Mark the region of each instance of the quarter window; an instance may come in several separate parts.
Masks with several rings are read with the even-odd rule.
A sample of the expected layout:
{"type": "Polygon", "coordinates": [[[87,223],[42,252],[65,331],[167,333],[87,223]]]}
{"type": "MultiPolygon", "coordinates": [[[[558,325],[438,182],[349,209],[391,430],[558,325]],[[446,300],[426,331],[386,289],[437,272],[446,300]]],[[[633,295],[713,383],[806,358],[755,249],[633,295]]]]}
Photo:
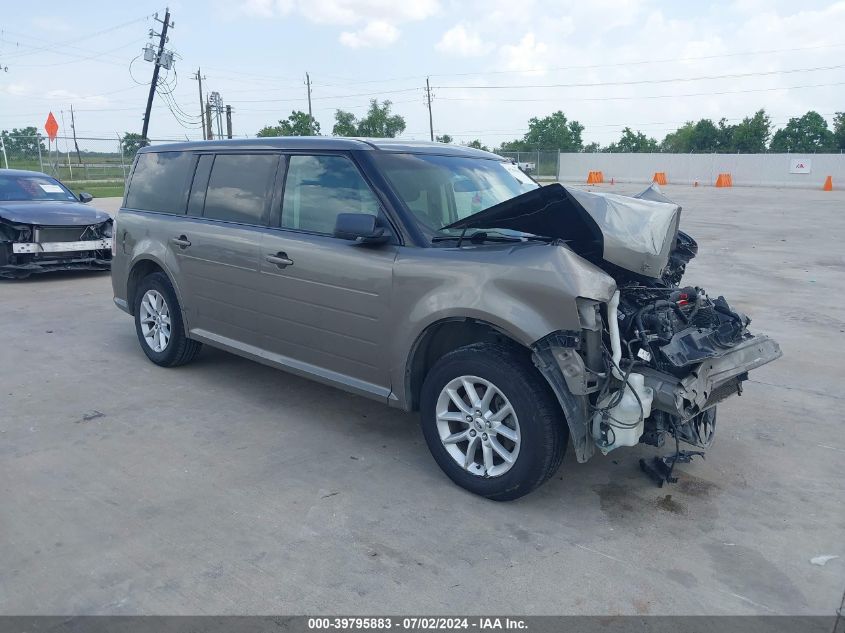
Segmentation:
{"type": "Polygon", "coordinates": [[[311,156],[295,155],[290,157],[282,210],[282,227],[326,234],[333,233],[338,213],[355,213],[379,215],[379,203],[355,165],[348,158],[341,156],[311,156]]]}
{"type": "Polygon", "coordinates": [[[266,224],[268,208],[279,158],[278,154],[220,154],[215,157],[208,183],[203,216],[208,218],[250,224],[266,224]]]}
{"type": "Polygon", "coordinates": [[[193,155],[183,152],[148,152],[139,154],[137,160],[128,191],[126,202],[127,208],[167,213],[184,214],[186,205],[186,187],[190,173],[193,168],[193,155]]]}

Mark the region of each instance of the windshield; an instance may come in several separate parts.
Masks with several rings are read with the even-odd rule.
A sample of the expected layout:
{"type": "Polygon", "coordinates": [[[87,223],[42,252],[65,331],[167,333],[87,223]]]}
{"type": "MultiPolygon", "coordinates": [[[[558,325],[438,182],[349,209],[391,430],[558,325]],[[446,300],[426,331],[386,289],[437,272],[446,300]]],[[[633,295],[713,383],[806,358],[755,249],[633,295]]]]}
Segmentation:
{"type": "Polygon", "coordinates": [[[442,229],[447,225],[531,190],[538,188],[538,184],[511,163],[491,159],[433,155],[374,152],[376,162],[396,192],[412,213],[425,232],[431,235],[460,235],[461,229],[442,229]]]}
{"type": "Polygon", "coordinates": [[[15,174],[0,175],[0,201],[76,201],[76,196],[57,181],[49,176],[15,174]]]}

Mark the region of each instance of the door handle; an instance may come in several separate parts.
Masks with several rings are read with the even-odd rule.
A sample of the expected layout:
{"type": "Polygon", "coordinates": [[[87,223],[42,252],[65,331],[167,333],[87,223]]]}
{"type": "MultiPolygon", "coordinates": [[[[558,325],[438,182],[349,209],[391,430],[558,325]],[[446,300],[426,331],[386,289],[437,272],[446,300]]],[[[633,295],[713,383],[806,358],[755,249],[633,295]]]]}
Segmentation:
{"type": "Polygon", "coordinates": [[[288,266],[291,266],[295,263],[283,252],[279,252],[275,254],[266,255],[265,260],[268,262],[276,265],[280,268],[284,268],[288,266]]]}
{"type": "Polygon", "coordinates": [[[184,234],[179,236],[179,237],[170,239],[171,243],[183,249],[189,247],[191,243],[184,234]]]}

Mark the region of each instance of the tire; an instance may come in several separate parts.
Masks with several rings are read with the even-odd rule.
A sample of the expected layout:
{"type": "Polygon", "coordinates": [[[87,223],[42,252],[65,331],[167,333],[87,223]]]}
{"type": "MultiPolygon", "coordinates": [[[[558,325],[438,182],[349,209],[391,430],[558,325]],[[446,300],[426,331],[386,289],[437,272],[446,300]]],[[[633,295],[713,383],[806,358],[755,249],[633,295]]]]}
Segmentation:
{"type": "Polygon", "coordinates": [[[550,388],[531,362],[527,350],[498,344],[478,343],[457,349],[440,358],[426,376],[421,393],[421,425],[426,442],[436,462],[454,483],[476,494],[498,501],[513,500],[531,492],[552,476],[560,466],[568,437],[568,430],[560,408],[550,388]],[[454,385],[465,385],[464,378],[468,378],[481,408],[466,410],[455,400],[454,393],[465,406],[473,399],[468,391],[454,385]],[[491,404],[484,404],[489,389],[484,382],[494,389],[491,404]],[[507,463],[500,448],[512,457],[512,463],[507,463]],[[472,465],[466,466],[470,452],[473,456],[472,465]],[[478,444],[471,452],[471,440],[478,444]],[[514,415],[507,414],[508,403],[514,415]],[[488,454],[493,453],[488,464],[488,454]]]}
{"type": "Polygon", "coordinates": [[[155,272],[142,279],[139,283],[133,306],[133,312],[138,339],[142,349],[148,358],[157,365],[164,367],[173,367],[183,365],[192,361],[200,351],[202,344],[186,337],[180,306],[174,290],[167,276],[162,272],[155,272]],[[169,319],[169,334],[166,338],[166,342],[159,336],[150,336],[150,328],[165,326],[169,319]],[[158,323],[151,322],[150,317],[157,313],[159,317],[158,323]],[[161,305],[158,301],[163,301],[164,308],[155,309],[161,305]]]}

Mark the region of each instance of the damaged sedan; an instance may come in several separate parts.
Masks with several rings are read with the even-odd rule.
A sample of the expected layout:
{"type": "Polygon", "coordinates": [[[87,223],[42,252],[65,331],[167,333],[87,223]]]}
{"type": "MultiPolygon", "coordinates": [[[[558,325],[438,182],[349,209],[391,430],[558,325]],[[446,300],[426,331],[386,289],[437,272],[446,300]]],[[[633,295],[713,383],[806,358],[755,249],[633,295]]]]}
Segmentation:
{"type": "Polygon", "coordinates": [[[750,319],[723,297],[685,280],[685,268],[699,250],[694,238],[679,230],[682,210],[653,187],[634,198],[538,184],[508,161],[487,152],[435,143],[313,137],[257,139],[164,145],[139,150],[122,207],[112,273],[115,304],[133,317],[140,348],[153,363],[167,368],[191,362],[206,344],[419,414],[424,438],[437,464],[457,485],[494,500],[516,499],[534,489],[556,473],[568,443],[579,462],[641,443],[667,447],[667,456],[641,462],[643,470],[659,484],[675,480],[674,466],[704,452],[714,439],[717,404],[740,392],[749,372],[781,356],[777,342],[749,329],[750,319]]]}
{"type": "Polygon", "coordinates": [[[113,222],[107,213],[85,206],[93,197],[83,191],[78,198],[58,180],[39,172],[4,169],[0,171],[0,278],[23,279],[34,273],[62,270],[109,270],[111,261],[113,222]]]}

